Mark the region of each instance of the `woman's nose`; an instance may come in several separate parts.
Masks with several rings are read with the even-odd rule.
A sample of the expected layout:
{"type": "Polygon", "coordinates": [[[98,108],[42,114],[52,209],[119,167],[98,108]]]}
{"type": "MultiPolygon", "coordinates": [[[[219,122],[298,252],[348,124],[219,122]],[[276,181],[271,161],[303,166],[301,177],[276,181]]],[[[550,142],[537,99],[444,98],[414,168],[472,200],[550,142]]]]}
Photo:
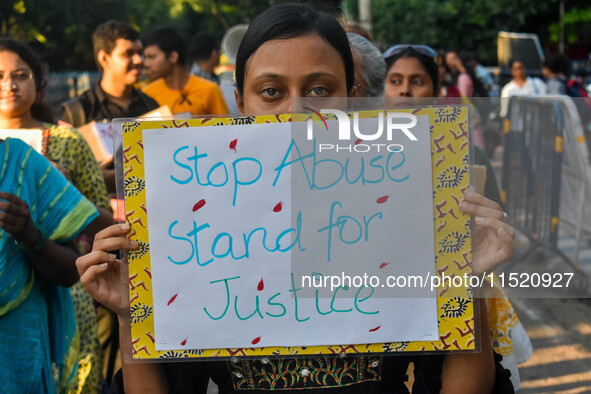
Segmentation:
{"type": "Polygon", "coordinates": [[[410,87],[408,81],[403,81],[400,86],[400,96],[405,97],[409,97],[410,95],[410,87]]]}
{"type": "Polygon", "coordinates": [[[6,76],[0,80],[0,88],[3,90],[7,90],[12,91],[17,89],[18,87],[16,83],[14,82],[13,78],[9,76],[6,76]]]}

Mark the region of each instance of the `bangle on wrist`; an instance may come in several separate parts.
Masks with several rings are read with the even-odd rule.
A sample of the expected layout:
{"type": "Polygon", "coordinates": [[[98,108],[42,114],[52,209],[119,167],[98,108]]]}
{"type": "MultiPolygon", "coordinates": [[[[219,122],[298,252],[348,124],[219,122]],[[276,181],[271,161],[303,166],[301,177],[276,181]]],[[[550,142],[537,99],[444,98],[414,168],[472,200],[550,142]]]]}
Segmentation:
{"type": "Polygon", "coordinates": [[[43,229],[36,224],[35,225],[40,233],[40,239],[38,243],[34,246],[32,247],[27,247],[21,243],[17,242],[18,246],[26,253],[28,254],[32,254],[37,253],[42,250],[47,242],[48,238],[43,229]]]}

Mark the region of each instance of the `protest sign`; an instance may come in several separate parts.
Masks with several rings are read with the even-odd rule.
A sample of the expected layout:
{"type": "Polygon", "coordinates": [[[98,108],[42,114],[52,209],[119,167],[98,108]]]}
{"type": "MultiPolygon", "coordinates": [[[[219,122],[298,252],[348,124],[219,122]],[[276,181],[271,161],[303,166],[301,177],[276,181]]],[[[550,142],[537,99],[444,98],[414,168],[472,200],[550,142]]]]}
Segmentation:
{"type": "MultiPolygon", "coordinates": [[[[327,132],[307,140],[308,121],[290,121],[289,116],[130,122],[123,125],[126,214],[140,248],[129,253],[132,338],[136,358],[285,354],[329,354],[337,352],[375,352],[413,350],[458,349],[474,349],[472,305],[468,290],[447,288],[428,278],[468,272],[470,255],[469,220],[456,206],[468,184],[467,108],[463,107],[424,108],[412,112],[414,141],[403,133],[388,136],[389,143],[377,148],[364,140],[351,141],[349,152],[327,149],[327,132]],[[422,288],[427,294],[397,292],[401,281],[414,280],[407,288],[422,288]],[[373,151],[359,155],[365,144],[373,151]]],[[[378,117],[370,111],[361,115],[360,128],[365,128],[378,117]]],[[[336,130],[337,120],[327,116],[327,130],[336,130]]]]}
{"type": "MultiPolygon", "coordinates": [[[[106,121],[92,121],[82,126],[78,127],[78,131],[84,136],[94,154],[97,161],[102,162],[109,161],[112,157],[114,152],[113,135],[113,131],[111,121],[104,120],[106,121]]],[[[163,117],[171,116],[172,114],[167,106],[162,106],[141,116],[142,117],[162,118],[163,117]]]]}
{"type": "Polygon", "coordinates": [[[93,121],[78,128],[78,130],[84,137],[88,143],[97,161],[102,162],[109,160],[113,154],[113,136],[111,123],[106,121],[104,122],[99,122],[93,121]]]}
{"type": "Polygon", "coordinates": [[[29,145],[38,152],[42,154],[43,140],[43,133],[41,129],[2,129],[0,132],[0,139],[12,138],[16,138],[21,140],[29,145]]]}

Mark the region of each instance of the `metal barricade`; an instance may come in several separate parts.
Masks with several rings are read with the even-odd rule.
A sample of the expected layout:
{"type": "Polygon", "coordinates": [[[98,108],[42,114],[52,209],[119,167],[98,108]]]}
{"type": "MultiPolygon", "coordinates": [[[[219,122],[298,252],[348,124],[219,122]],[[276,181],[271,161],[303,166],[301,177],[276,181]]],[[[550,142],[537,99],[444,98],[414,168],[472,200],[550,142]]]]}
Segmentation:
{"type": "Polygon", "coordinates": [[[559,219],[561,168],[563,153],[563,140],[564,120],[560,103],[553,100],[528,97],[512,97],[509,103],[509,112],[510,116],[505,125],[505,141],[503,163],[502,189],[501,194],[511,224],[528,236],[532,242],[532,250],[539,246],[545,247],[560,255],[578,270],[575,264],[557,248],[559,219]]]}
{"type": "Polygon", "coordinates": [[[591,239],[591,204],[586,203],[587,196],[591,195],[591,167],[584,129],[577,107],[570,97],[515,97],[510,99],[509,105],[510,117],[505,126],[505,142],[503,164],[502,197],[512,225],[523,232],[532,241],[530,251],[542,246],[557,254],[574,268],[575,272],[579,272],[579,258],[582,242],[591,239]],[[558,231],[560,225],[561,231],[575,238],[575,252],[567,256],[558,246],[558,231]]]}
{"type": "Polygon", "coordinates": [[[591,195],[591,167],[589,159],[589,152],[585,136],[585,130],[580,113],[581,111],[571,97],[554,97],[553,100],[560,103],[565,122],[564,145],[564,152],[561,173],[562,173],[560,207],[560,220],[561,230],[576,239],[574,253],[570,256],[575,262],[579,261],[582,242],[591,240],[591,203],[586,203],[586,198],[591,195]]]}

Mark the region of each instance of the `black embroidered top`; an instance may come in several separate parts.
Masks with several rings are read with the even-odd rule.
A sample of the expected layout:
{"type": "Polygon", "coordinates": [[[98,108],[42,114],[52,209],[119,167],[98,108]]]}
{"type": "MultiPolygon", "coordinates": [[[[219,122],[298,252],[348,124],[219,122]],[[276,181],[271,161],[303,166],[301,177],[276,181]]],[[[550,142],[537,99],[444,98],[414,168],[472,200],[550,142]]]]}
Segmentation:
{"type": "MultiPolygon", "coordinates": [[[[170,393],[206,393],[209,379],[218,385],[220,394],[226,394],[246,391],[250,394],[262,394],[277,390],[283,391],[304,390],[306,394],[323,394],[336,393],[359,394],[371,393],[408,394],[406,376],[410,361],[414,363],[414,375],[413,394],[438,393],[441,385],[440,378],[443,355],[423,356],[407,356],[397,355],[384,357],[376,356],[321,357],[302,359],[262,359],[247,361],[236,359],[232,361],[174,362],[161,364],[170,386],[170,393]]],[[[502,357],[495,353],[496,375],[494,393],[511,394],[513,390],[509,377],[510,373],[501,366],[500,361],[502,357]]],[[[123,393],[123,382],[120,370],[115,377],[109,393],[123,393]]]]}

